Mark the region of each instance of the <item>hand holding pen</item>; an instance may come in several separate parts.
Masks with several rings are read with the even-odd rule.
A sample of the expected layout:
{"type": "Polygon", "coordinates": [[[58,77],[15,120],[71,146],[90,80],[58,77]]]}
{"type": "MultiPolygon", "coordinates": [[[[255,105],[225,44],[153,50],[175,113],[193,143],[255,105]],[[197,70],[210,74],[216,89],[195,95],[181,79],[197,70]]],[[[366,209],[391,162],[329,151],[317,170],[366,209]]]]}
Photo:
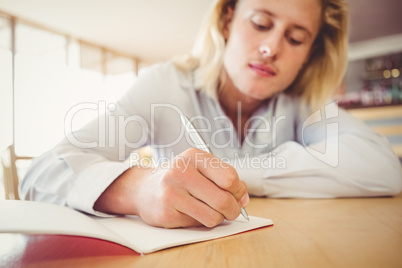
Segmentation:
{"type": "Polygon", "coordinates": [[[245,207],[249,200],[246,184],[240,180],[236,171],[233,167],[207,152],[206,146],[202,151],[196,148],[188,149],[166,162],[153,168],[139,165],[135,165],[120,175],[103,193],[94,206],[97,211],[111,214],[132,215],[139,215],[143,221],[150,225],[168,228],[202,226],[213,227],[221,223],[225,220],[235,220],[241,212],[241,207],[245,207]],[[220,168],[213,167],[217,162],[220,168]]]}
{"type": "MultiPolygon", "coordinates": [[[[208,153],[212,154],[212,152],[197,130],[194,126],[189,120],[186,116],[181,116],[181,118],[182,122],[185,127],[186,130],[189,134],[196,147],[201,150],[208,152],[208,153]]],[[[248,214],[247,213],[244,207],[241,207],[241,213],[244,218],[248,220],[249,220],[248,214]]]]}

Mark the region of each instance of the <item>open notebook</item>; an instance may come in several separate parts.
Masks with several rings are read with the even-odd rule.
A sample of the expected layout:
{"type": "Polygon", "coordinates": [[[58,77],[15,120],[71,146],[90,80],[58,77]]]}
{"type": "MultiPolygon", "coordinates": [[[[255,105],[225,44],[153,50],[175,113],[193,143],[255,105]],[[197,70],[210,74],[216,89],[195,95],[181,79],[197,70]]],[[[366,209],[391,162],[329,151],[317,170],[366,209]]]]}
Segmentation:
{"type": "Polygon", "coordinates": [[[8,201],[0,201],[0,233],[52,234],[73,235],[91,237],[111,241],[128,247],[139,253],[149,253],[171,247],[198,242],[215,239],[243,232],[257,228],[273,225],[272,220],[250,216],[250,221],[245,220],[241,216],[234,221],[225,221],[214,228],[201,227],[170,229],[161,228],[150,226],[145,223],[137,216],[132,216],[108,218],[100,218],[87,215],[66,207],[40,202],[6,200],[8,201]]]}

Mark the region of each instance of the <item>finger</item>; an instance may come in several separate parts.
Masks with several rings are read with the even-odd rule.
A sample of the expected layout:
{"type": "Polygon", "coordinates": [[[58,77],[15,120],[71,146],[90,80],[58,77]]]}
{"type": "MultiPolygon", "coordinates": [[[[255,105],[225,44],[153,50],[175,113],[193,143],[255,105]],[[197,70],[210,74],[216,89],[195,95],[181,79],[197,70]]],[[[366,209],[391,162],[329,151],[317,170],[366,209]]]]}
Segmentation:
{"type": "Polygon", "coordinates": [[[196,169],[207,178],[223,189],[230,192],[235,198],[239,202],[247,193],[247,189],[245,185],[241,182],[235,169],[230,165],[222,161],[218,158],[211,154],[200,150],[194,153],[195,165],[196,169]]]}
{"type": "MultiPolygon", "coordinates": [[[[196,198],[189,195],[190,198],[187,197],[177,204],[176,209],[180,212],[190,217],[196,221],[207,227],[211,227],[211,228],[216,226],[224,221],[224,216],[203,202],[196,198]]],[[[192,220],[185,219],[190,222],[192,220]]]]}
{"type": "Polygon", "coordinates": [[[240,204],[242,207],[246,207],[249,203],[250,199],[249,200],[249,195],[247,189],[247,184],[243,181],[240,182],[244,185],[243,186],[246,190],[246,192],[240,200],[240,204]]]}
{"type": "Polygon", "coordinates": [[[159,227],[170,228],[168,229],[176,228],[195,227],[204,226],[203,224],[186,214],[176,210],[176,212],[173,220],[168,221],[162,224],[158,224],[159,227]]]}
{"type": "MultiPolygon", "coordinates": [[[[212,212],[205,213],[206,208],[205,204],[200,207],[199,203],[202,203],[193,197],[183,188],[179,189],[174,187],[171,187],[157,192],[159,194],[149,202],[149,207],[141,210],[139,216],[147,223],[151,225],[167,228],[171,228],[195,226],[199,226],[203,225],[213,227],[213,223],[208,221],[206,214],[211,214],[212,212]],[[152,213],[148,212],[152,211],[152,213]]],[[[209,210],[213,210],[211,207],[209,210]]]]}
{"type": "Polygon", "coordinates": [[[186,181],[185,182],[185,187],[189,193],[191,195],[207,205],[219,213],[223,215],[225,219],[230,220],[234,220],[239,216],[240,212],[240,206],[238,202],[231,193],[227,191],[222,189],[210,180],[201,174],[202,173],[194,172],[192,174],[188,172],[186,181]]]}

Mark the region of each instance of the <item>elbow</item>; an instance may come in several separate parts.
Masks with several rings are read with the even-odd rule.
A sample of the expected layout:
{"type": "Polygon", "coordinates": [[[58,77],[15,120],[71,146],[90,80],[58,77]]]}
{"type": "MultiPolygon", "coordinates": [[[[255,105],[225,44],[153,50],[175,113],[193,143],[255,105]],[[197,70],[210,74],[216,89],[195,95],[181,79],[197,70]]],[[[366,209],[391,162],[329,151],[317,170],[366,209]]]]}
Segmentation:
{"type": "Polygon", "coordinates": [[[372,196],[394,196],[399,194],[402,190],[402,179],[401,166],[399,165],[397,166],[389,167],[377,170],[377,171],[367,175],[372,177],[371,182],[366,189],[372,192],[372,196]]]}
{"type": "Polygon", "coordinates": [[[52,158],[52,154],[46,154],[37,158],[36,158],[24,177],[19,184],[19,193],[20,199],[25,200],[44,202],[52,203],[62,205],[66,205],[66,197],[69,189],[72,183],[72,173],[68,171],[64,171],[65,163],[60,160],[56,162],[52,158]],[[51,166],[46,163],[52,162],[51,166]]]}
{"type": "Polygon", "coordinates": [[[380,158],[377,158],[377,164],[372,166],[377,170],[372,174],[376,174],[376,178],[379,183],[382,187],[385,195],[391,196],[398,195],[402,190],[402,167],[398,157],[390,150],[387,152],[390,154],[384,154],[384,156],[380,158]]]}
{"type": "Polygon", "coordinates": [[[376,161],[377,165],[360,165],[358,168],[349,166],[347,169],[343,170],[341,177],[344,178],[349,178],[348,188],[350,190],[346,196],[360,197],[393,196],[398,195],[402,190],[402,178],[401,167],[399,163],[385,161],[381,159],[382,160],[376,161]]]}
{"type": "Polygon", "coordinates": [[[353,174],[355,186],[356,186],[360,189],[363,196],[391,196],[398,195],[402,190],[402,169],[400,161],[390,149],[382,148],[382,151],[378,150],[376,155],[372,154],[360,155],[360,157],[355,157],[356,161],[352,161],[346,165],[348,165],[349,174],[353,174]]]}
{"type": "Polygon", "coordinates": [[[29,170],[27,174],[22,178],[18,186],[18,190],[20,199],[22,200],[26,200],[37,201],[35,200],[34,199],[34,192],[35,177],[31,175],[31,170],[29,170]]]}
{"type": "Polygon", "coordinates": [[[395,158],[391,159],[395,161],[388,161],[383,163],[383,167],[378,169],[378,179],[382,182],[386,192],[390,195],[392,196],[397,195],[402,191],[402,167],[398,158],[394,157],[395,158]]]}
{"type": "Polygon", "coordinates": [[[394,174],[393,174],[386,180],[389,181],[389,185],[388,190],[390,195],[398,195],[402,190],[402,176],[401,167],[399,167],[399,168],[395,170],[394,174]]]}

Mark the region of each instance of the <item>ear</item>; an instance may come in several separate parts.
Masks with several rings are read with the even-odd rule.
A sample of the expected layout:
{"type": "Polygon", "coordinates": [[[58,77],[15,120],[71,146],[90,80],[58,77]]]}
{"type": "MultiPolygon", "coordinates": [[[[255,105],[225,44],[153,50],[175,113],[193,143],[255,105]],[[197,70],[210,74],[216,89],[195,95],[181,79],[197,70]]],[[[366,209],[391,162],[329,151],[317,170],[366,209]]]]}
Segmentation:
{"type": "Polygon", "coordinates": [[[232,19],[233,19],[234,11],[232,7],[228,6],[224,16],[225,16],[224,21],[223,36],[226,41],[229,37],[231,25],[232,19]]]}

